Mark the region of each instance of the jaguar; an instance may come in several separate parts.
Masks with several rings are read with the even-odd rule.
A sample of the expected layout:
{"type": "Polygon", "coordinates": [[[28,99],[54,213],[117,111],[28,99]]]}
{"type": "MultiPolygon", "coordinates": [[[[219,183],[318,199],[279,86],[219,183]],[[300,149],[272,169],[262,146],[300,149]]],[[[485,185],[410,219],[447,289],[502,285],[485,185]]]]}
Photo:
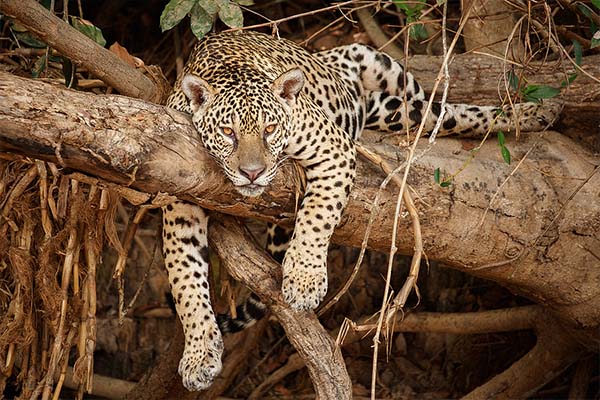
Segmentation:
{"type": "MultiPolygon", "coordinates": [[[[310,310],[317,307],[327,291],[327,251],[330,238],[341,217],[353,184],[356,161],[355,144],[364,128],[390,132],[408,131],[424,121],[426,131],[431,131],[443,110],[444,114],[439,135],[482,135],[490,130],[520,131],[539,131],[550,125],[561,111],[556,103],[522,103],[504,107],[433,103],[432,112],[425,115],[425,92],[413,76],[399,63],[384,53],[362,44],[345,45],[321,52],[311,53],[291,41],[260,33],[244,31],[209,35],[199,42],[192,52],[167,102],[167,106],[189,114],[207,152],[215,159],[226,176],[243,196],[260,196],[285,160],[294,160],[304,169],[307,184],[296,216],[293,233],[275,226],[269,228],[267,249],[282,263],[283,273],[282,292],[287,303],[296,310],[310,310]]],[[[242,329],[264,314],[266,307],[253,296],[239,308],[236,320],[216,315],[211,306],[209,288],[209,256],[207,236],[208,213],[198,206],[184,202],[177,202],[163,207],[163,254],[176,310],[183,326],[185,342],[179,370],[184,385],[189,391],[206,389],[220,371],[223,348],[222,333],[242,329]]]]}

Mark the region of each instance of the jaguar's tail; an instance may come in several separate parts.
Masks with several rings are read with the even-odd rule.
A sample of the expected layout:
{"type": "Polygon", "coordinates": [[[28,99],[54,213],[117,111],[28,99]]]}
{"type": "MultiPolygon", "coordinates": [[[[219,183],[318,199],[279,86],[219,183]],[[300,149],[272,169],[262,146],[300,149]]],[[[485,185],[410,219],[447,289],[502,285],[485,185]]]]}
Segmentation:
{"type": "Polygon", "coordinates": [[[267,307],[263,304],[255,294],[251,294],[244,303],[236,307],[236,318],[232,318],[230,314],[217,314],[217,322],[222,334],[229,334],[241,331],[251,326],[267,314],[267,307]]]}

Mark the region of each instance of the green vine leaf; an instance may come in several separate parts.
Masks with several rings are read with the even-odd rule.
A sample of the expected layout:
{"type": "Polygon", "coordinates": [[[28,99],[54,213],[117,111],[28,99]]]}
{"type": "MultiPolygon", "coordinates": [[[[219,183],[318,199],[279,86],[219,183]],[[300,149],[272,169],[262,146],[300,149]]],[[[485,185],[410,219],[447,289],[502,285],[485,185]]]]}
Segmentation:
{"type": "Polygon", "coordinates": [[[573,48],[575,57],[575,61],[578,66],[580,66],[582,61],[582,57],[583,51],[581,44],[577,40],[573,40],[573,48]]]}
{"type": "Polygon", "coordinates": [[[507,76],[508,82],[510,87],[515,91],[517,91],[519,88],[519,77],[511,70],[512,71],[508,71],[507,76]]]}
{"type": "Polygon", "coordinates": [[[511,156],[510,152],[506,146],[501,146],[501,153],[503,158],[506,163],[506,164],[510,165],[511,163],[511,156]]]}
{"type": "Polygon", "coordinates": [[[219,4],[220,8],[218,13],[219,17],[225,24],[231,28],[239,28],[243,26],[243,14],[241,9],[238,5],[227,0],[221,0],[219,4]]]}
{"type": "Polygon", "coordinates": [[[498,142],[500,146],[504,146],[505,144],[505,136],[503,131],[499,130],[497,133],[498,142]]]}
{"type": "Polygon", "coordinates": [[[91,22],[81,18],[75,17],[71,17],[71,25],[76,29],[103,47],[106,45],[106,41],[100,29],[92,24],[91,22]]]}
{"type": "Polygon", "coordinates": [[[219,11],[220,6],[217,0],[199,0],[198,3],[211,17],[213,21],[216,17],[219,11]]]}
{"type": "Polygon", "coordinates": [[[192,9],[196,2],[196,0],[171,0],[165,7],[160,17],[160,27],[163,32],[171,29],[179,23],[192,9]]]}
{"type": "Polygon", "coordinates": [[[529,85],[523,89],[522,94],[526,101],[537,103],[540,103],[540,99],[548,99],[556,96],[560,93],[560,89],[548,86],[542,85],[529,85]]]}
{"type": "Polygon", "coordinates": [[[214,16],[209,14],[198,2],[192,9],[190,15],[190,26],[193,33],[199,40],[206,35],[211,29],[213,25],[214,21],[214,16]]]}

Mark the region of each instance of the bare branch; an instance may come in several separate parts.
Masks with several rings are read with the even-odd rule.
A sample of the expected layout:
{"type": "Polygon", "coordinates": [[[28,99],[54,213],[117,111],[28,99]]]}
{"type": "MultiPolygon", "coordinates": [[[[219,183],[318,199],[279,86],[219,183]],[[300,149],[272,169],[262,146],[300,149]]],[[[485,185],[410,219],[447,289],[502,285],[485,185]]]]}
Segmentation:
{"type": "Polygon", "coordinates": [[[211,223],[209,238],[231,276],[242,282],[261,298],[264,303],[268,305],[285,330],[288,338],[297,350],[309,370],[316,394],[318,399],[340,399],[351,398],[352,388],[341,352],[334,341],[320,324],[314,313],[295,311],[286,304],[280,291],[281,271],[277,263],[265,256],[264,252],[253,243],[252,238],[230,217],[220,217],[211,223]],[[232,253],[239,257],[230,257],[232,253]]]}
{"type": "Polygon", "coordinates": [[[0,12],[19,21],[25,27],[45,42],[69,58],[76,64],[81,65],[103,81],[125,95],[156,102],[160,102],[166,91],[165,82],[154,82],[138,70],[134,69],[109,50],[103,48],[52,13],[34,0],[1,0],[0,5],[0,12]]]}

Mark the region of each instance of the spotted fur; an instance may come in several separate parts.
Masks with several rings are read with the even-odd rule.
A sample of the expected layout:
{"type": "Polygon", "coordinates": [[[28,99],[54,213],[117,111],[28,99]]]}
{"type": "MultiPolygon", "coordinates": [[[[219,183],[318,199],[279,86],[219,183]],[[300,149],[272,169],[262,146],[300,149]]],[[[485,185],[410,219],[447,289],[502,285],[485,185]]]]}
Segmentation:
{"type": "MultiPolygon", "coordinates": [[[[307,185],[292,235],[274,226],[270,227],[268,248],[275,258],[283,262],[282,292],[287,302],[295,309],[307,310],[316,308],[327,291],[326,259],[329,240],[346,204],[355,174],[355,141],[365,127],[388,131],[398,131],[416,126],[425,118],[427,130],[431,130],[441,110],[440,104],[434,105],[432,114],[424,117],[425,93],[410,73],[390,57],[367,46],[355,44],[313,54],[289,41],[257,33],[247,32],[213,35],[202,40],[194,50],[168,101],[168,106],[189,113],[207,151],[215,158],[238,191],[246,196],[258,196],[271,181],[281,163],[288,158],[296,160],[306,171],[307,185]]],[[[217,320],[211,308],[208,286],[207,215],[199,207],[181,202],[163,208],[163,251],[176,308],[185,330],[185,347],[179,370],[186,388],[196,390],[207,388],[221,369],[222,340],[218,325],[226,332],[242,329],[264,313],[265,307],[254,297],[239,308],[236,321],[221,315],[217,320]]],[[[473,133],[480,134],[492,128],[510,131],[517,125],[523,130],[540,130],[553,121],[560,110],[556,105],[521,104],[516,106],[517,120],[509,108],[501,112],[495,107],[446,104],[441,135],[473,133]]]]}

